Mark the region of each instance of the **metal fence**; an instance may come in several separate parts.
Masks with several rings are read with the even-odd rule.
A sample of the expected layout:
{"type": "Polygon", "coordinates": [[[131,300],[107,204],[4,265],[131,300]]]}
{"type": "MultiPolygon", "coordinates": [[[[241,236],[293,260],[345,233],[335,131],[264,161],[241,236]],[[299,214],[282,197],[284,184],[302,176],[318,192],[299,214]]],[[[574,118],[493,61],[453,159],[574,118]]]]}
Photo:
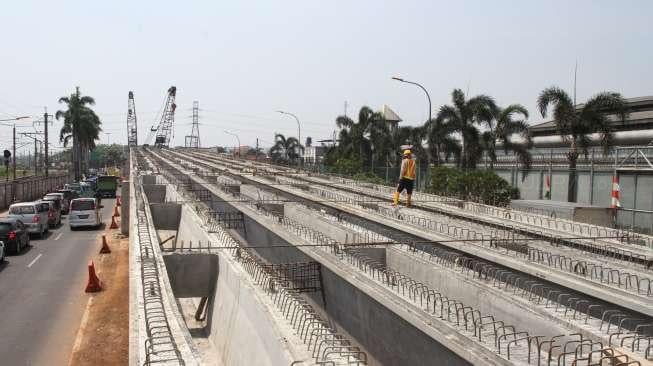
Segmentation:
{"type": "Polygon", "coordinates": [[[0,183],[0,210],[7,209],[13,202],[30,201],[35,200],[41,197],[47,193],[59,188],[69,181],[69,176],[66,174],[54,174],[47,177],[32,177],[20,178],[16,180],[0,183]]]}

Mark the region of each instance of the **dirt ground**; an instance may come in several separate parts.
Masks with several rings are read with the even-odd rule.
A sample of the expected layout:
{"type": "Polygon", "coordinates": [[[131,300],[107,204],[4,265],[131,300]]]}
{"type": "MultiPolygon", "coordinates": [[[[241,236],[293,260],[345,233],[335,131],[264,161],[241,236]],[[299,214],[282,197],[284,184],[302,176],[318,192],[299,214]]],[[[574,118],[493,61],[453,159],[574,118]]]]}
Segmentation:
{"type": "MultiPolygon", "coordinates": [[[[111,230],[107,229],[105,233],[111,252],[110,254],[97,254],[94,259],[97,274],[103,284],[103,291],[89,295],[89,300],[70,359],[69,365],[73,366],[84,365],[127,365],[129,349],[129,260],[128,256],[129,240],[120,236],[119,229],[111,230]]],[[[101,236],[98,240],[98,253],[101,246],[101,236]]]]}

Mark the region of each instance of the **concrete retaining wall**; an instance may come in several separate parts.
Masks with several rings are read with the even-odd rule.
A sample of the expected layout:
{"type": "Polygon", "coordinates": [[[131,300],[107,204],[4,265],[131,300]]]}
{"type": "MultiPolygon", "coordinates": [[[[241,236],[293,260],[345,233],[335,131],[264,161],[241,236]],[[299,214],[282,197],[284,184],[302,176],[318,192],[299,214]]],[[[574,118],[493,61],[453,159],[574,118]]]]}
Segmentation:
{"type": "Polygon", "coordinates": [[[157,176],[155,175],[145,175],[143,176],[142,177],[142,183],[143,185],[147,185],[156,184],[157,182],[157,176]]]}
{"type": "Polygon", "coordinates": [[[214,293],[219,270],[218,261],[218,256],[213,254],[187,253],[189,254],[174,254],[164,255],[164,259],[171,286],[174,294],[176,298],[211,297],[214,293]]]}
{"type": "Polygon", "coordinates": [[[260,297],[256,295],[257,290],[243,283],[242,276],[247,276],[244,272],[236,270],[223,256],[219,256],[219,265],[220,271],[217,282],[215,299],[209,315],[209,339],[219,353],[218,357],[223,365],[248,365],[266,366],[289,365],[294,361],[290,351],[284,343],[285,339],[278,330],[284,320],[276,321],[260,302],[260,297]]]}
{"type": "Polygon", "coordinates": [[[37,177],[23,178],[10,182],[0,182],[0,210],[7,208],[14,202],[32,201],[40,198],[47,193],[54,191],[55,189],[62,188],[64,184],[69,183],[69,178],[67,174],[53,174],[48,177],[37,177]]]}
{"type": "Polygon", "coordinates": [[[154,226],[157,230],[176,230],[179,228],[181,215],[181,205],[174,203],[154,203],[149,205],[153,216],[154,226]]]}
{"type": "Polygon", "coordinates": [[[143,184],[144,191],[147,196],[150,203],[161,203],[165,202],[166,194],[166,185],[154,184],[143,184]]]}

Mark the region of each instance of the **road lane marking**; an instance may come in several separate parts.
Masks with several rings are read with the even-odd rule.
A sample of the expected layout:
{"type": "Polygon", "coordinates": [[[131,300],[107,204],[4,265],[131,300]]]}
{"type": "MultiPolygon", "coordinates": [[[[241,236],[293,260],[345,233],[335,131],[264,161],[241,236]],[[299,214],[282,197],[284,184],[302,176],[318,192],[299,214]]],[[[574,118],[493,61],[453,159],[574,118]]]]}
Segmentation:
{"type": "Polygon", "coordinates": [[[42,253],[40,254],[31,261],[27,266],[29,269],[42,255],[42,253]]]}
{"type": "Polygon", "coordinates": [[[59,233],[54,239],[54,241],[56,241],[60,239],[63,233],[59,233]]]}

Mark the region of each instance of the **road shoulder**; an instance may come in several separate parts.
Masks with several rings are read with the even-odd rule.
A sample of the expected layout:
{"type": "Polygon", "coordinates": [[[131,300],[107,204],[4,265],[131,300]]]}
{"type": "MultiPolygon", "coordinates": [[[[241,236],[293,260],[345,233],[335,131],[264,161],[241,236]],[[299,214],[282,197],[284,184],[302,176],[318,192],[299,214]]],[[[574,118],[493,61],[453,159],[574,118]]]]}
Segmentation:
{"type": "Polygon", "coordinates": [[[85,365],[128,365],[129,341],[129,285],[128,281],[129,271],[128,254],[129,242],[128,238],[120,236],[117,230],[107,230],[105,233],[111,252],[110,254],[97,254],[94,259],[96,269],[98,276],[102,282],[103,290],[94,294],[90,294],[82,322],[78,331],[73,350],[68,364],[72,366],[85,365]]]}

